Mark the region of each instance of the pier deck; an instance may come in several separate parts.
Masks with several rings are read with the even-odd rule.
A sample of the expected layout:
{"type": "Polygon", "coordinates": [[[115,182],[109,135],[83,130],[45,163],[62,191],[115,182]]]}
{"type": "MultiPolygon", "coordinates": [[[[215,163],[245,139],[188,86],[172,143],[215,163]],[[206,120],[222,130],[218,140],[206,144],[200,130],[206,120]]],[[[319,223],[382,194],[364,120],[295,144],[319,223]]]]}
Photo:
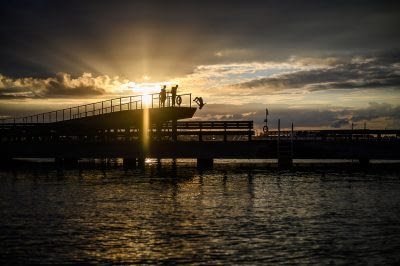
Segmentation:
{"type": "Polygon", "coordinates": [[[191,94],[179,96],[188,98],[178,106],[173,106],[169,100],[165,107],[160,105],[158,98],[154,94],[144,107],[143,96],[128,97],[115,99],[21,118],[4,120],[0,124],[0,158],[113,158],[117,157],[128,158],[194,158],[203,159],[224,158],[251,159],[274,158],[291,163],[292,159],[357,159],[361,161],[373,159],[400,160],[400,130],[328,130],[272,131],[267,135],[254,137],[253,121],[177,121],[193,117],[196,108],[191,106],[191,94]],[[148,136],[146,145],[144,145],[144,136],[148,136]],[[145,119],[148,125],[144,126],[145,119]]]}

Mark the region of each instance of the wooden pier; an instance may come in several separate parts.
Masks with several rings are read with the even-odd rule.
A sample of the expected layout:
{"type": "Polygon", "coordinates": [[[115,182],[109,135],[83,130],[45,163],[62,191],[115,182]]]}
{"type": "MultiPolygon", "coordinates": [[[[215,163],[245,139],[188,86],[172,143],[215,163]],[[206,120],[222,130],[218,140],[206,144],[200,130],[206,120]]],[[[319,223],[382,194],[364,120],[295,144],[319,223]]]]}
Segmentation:
{"type": "Polygon", "coordinates": [[[59,160],[76,160],[80,158],[123,158],[127,161],[138,163],[147,157],[158,158],[197,158],[199,165],[210,166],[215,158],[248,159],[277,159],[281,167],[290,167],[294,159],[355,159],[366,165],[371,159],[400,160],[400,130],[333,130],[271,131],[262,137],[254,135],[253,121],[189,121],[197,110],[192,104],[191,94],[179,95],[179,105],[172,106],[170,98],[165,106],[160,105],[157,93],[150,96],[130,96],[19,118],[12,118],[0,122],[0,159],[21,158],[55,158],[59,160]],[[151,99],[144,104],[144,97],[151,99]]]}

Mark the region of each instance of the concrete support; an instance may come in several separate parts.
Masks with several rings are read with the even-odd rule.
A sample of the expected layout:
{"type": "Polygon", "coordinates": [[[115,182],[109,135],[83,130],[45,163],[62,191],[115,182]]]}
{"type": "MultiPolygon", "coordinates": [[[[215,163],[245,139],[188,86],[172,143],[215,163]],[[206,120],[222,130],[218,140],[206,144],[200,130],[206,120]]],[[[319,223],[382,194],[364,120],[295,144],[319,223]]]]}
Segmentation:
{"type": "Polygon", "coordinates": [[[359,161],[361,167],[366,168],[368,167],[370,162],[368,158],[360,158],[359,161]]]}
{"type": "Polygon", "coordinates": [[[9,166],[13,164],[13,159],[9,157],[1,157],[0,160],[0,166],[9,166]]]}
{"type": "Polygon", "coordinates": [[[197,167],[203,169],[208,168],[212,168],[213,166],[213,158],[197,158],[197,167]]]}
{"type": "Polygon", "coordinates": [[[58,157],[53,159],[55,159],[55,164],[59,167],[74,167],[78,166],[78,158],[74,158],[68,157],[70,158],[64,158],[58,157]]]}
{"type": "Polygon", "coordinates": [[[288,169],[292,167],[293,165],[293,159],[288,157],[280,157],[282,158],[278,158],[278,167],[281,169],[288,169]]]}
{"type": "Polygon", "coordinates": [[[161,140],[162,138],[162,125],[161,123],[157,123],[156,126],[156,138],[157,140],[161,140]]]}
{"type": "Polygon", "coordinates": [[[138,164],[137,164],[139,168],[144,168],[145,166],[145,158],[143,157],[139,158],[138,159],[138,164]]]}
{"type": "Polygon", "coordinates": [[[177,120],[172,120],[172,139],[173,141],[177,141],[177,120]]]}
{"type": "Polygon", "coordinates": [[[137,159],[135,158],[123,158],[123,166],[127,168],[136,168],[137,164],[137,159]]]}

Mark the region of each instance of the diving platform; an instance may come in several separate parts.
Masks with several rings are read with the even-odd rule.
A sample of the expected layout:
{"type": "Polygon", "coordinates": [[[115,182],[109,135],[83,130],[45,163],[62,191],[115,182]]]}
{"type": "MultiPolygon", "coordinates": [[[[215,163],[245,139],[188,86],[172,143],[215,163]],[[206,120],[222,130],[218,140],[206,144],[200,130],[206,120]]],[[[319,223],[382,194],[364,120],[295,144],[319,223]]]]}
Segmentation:
{"type": "Polygon", "coordinates": [[[161,102],[158,92],[157,94],[130,96],[116,98],[62,109],[28,116],[4,119],[0,120],[0,137],[15,136],[24,136],[22,137],[54,135],[60,136],[81,135],[92,135],[96,132],[103,131],[117,131],[122,129],[129,131],[141,129],[144,125],[144,121],[151,127],[155,127],[164,123],[174,123],[179,120],[183,119],[192,118],[198,108],[192,106],[192,98],[191,94],[185,94],[177,95],[174,100],[171,95],[168,95],[165,102],[161,102]]]}

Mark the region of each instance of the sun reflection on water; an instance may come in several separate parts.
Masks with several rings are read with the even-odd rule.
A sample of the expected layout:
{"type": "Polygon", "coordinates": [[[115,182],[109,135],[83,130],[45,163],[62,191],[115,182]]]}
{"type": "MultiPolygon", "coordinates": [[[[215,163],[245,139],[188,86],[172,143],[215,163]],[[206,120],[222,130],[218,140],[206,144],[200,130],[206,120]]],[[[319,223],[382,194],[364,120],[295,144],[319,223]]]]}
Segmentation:
{"type": "Polygon", "coordinates": [[[144,152],[148,149],[149,141],[149,133],[150,119],[149,110],[150,109],[147,108],[143,109],[143,113],[142,128],[142,143],[143,147],[142,147],[144,152]]]}

